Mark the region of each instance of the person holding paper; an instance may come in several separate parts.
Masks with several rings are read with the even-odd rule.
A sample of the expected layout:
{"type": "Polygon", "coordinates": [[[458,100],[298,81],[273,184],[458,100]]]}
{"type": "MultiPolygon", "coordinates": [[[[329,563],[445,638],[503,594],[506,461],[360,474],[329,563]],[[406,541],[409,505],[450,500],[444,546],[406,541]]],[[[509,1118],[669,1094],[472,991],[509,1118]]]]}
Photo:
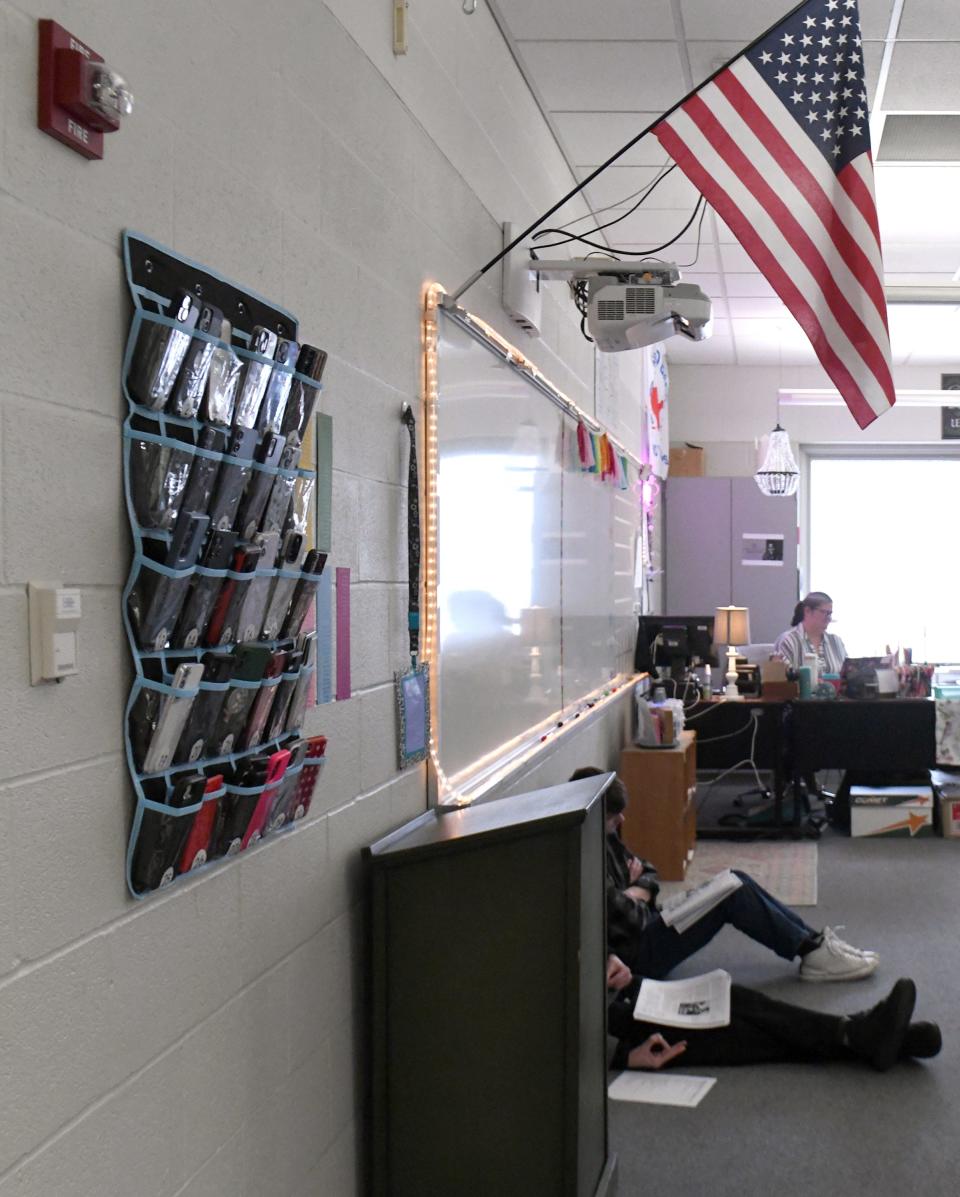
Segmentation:
{"type": "MultiPolygon", "coordinates": [[[[608,947],[637,974],[663,980],[673,969],[709,943],[722,927],[729,924],[786,960],[800,959],[800,979],[813,982],[850,981],[867,977],[878,968],[878,954],[859,950],[844,942],[830,926],[818,932],[745,873],[731,869],[735,886],[682,931],[668,924],[655,902],[659,887],[653,865],[634,855],[620,839],[628,793],[620,778],[615,778],[604,792],[606,827],[606,891],[608,947]]],[[[577,769],[569,780],[577,780],[606,772],[593,766],[577,769]]]]}
{"type": "Polygon", "coordinates": [[[633,975],[623,962],[611,953],[607,963],[607,986],[612,995],[608,1007],[608,1030],[619,1041],[611,1062],[611,1068],[660,1069],[679,1059],[691,1067],[784,1062],[862,1061],[883,1072],[899,1060],[937,1056],[943,1044],[937,1023],[911,1020],[917,993],[913,980],[902,978],[895,983],[887,997],[869,1009],[841,1016],[810,1010],[778,1000],[742,985],[730,985],[730,1025],[708,1029],[674,1027],[636,1020],[633,1010],[644,979],[633,975]]]}

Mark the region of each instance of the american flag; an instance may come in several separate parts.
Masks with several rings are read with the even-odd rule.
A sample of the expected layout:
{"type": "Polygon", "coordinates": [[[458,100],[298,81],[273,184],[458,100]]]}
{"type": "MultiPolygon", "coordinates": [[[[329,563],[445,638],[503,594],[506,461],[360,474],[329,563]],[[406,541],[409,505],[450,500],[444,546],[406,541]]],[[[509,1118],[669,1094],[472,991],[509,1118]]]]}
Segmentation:
{"type": "Polygon", "coordinates": [[[857,0],[806,0],[652,128],[666,150],[724,220],[806,333],[819,359],[862,429],[896,402],[891,367],[857,0]]]}

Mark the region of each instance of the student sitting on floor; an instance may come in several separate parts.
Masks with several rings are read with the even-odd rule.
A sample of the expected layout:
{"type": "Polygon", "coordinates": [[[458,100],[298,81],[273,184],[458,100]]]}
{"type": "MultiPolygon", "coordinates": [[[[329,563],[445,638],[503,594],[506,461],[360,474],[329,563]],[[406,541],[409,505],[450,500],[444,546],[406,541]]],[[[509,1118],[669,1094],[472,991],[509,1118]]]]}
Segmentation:
{"type": "MultiPolygon", "coordinates": [[[[655,903],[659,887],[654,866],[631,853],[619,837],[627,801],[626,788],[618,777],[605,790],[607,919],[608,947],[638,975],[661,979],[713,939],[720,929],[728,923],[788,961],[800,957],[799,977],[806,981],[850,981],[870,976],[879,964],[878,954],[853,948],[828,927],[819,933],[754,881],[748,874],[733,870],[743,883],[683,933],[665,925],[655,903]]],[[[602,774],[602,769],[587,767],[576,770],[570,780],[602,774]]]]}
{"type": "Polygon", "coordinates": [[[731,985],[729,1026],[707,1029],[680,1029],[634,1020],[632,1011],[642,982],[616,955],[608,956],[607,987],[614,992],[608,1006],[608,1031],[619,1041],[610,1066],[614,1068],[659,1069],[678,1059],[692,1067],[778,1062],[863,1061],[884,1072],[899,1059],[934,1057],[941,1049],[941,1030],[935,1022],[911,1022],[916,993],[913,980],[898,979],[886,998],[868,1010],[839,1016],[794,1006],[738,984],[731,985]]]}

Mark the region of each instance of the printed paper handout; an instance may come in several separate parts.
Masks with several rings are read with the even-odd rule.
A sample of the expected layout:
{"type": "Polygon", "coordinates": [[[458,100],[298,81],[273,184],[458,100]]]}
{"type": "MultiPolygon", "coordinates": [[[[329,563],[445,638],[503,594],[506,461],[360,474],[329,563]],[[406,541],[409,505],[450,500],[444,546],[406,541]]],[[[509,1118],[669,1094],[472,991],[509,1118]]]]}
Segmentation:
{"type": "Polygon", "coordinates": [[[700,976],[672,981],[643,980],[634,1009],[634,1019],[669,1026],[706,1029],[730,1025],[730,996],[731,976],[724,970],[718,969],[700,976]]]}
{"type": "Polygon", "coordinates": [[[679,934],[686,930],[743,883],[730,869],[725,869],[701,885],[681,895],[675,896],[664,903],[660,912],[664,924],[674,928],[679,934]]]}

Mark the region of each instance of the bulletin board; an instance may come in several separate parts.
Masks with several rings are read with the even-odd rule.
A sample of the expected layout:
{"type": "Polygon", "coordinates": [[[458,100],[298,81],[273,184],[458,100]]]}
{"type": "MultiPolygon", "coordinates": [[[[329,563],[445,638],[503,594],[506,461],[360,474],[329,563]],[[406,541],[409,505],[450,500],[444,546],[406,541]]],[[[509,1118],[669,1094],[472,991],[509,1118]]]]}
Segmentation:
{"type": "Polygon", "coordinates": [[[485,337],[479,324],[439,308],[437,332],[437,633],[435,653],[435,710],[438,765],[447,777],[461,775],[476,762],[491,759],[547,722],[572,716],[584,700],[630,669],[635,635],[634,555],[640,518],[636,463],[629,464],[626,490],[582,468],[578,448],[576,409],[517,365],[502,342],[485,337]]]}

